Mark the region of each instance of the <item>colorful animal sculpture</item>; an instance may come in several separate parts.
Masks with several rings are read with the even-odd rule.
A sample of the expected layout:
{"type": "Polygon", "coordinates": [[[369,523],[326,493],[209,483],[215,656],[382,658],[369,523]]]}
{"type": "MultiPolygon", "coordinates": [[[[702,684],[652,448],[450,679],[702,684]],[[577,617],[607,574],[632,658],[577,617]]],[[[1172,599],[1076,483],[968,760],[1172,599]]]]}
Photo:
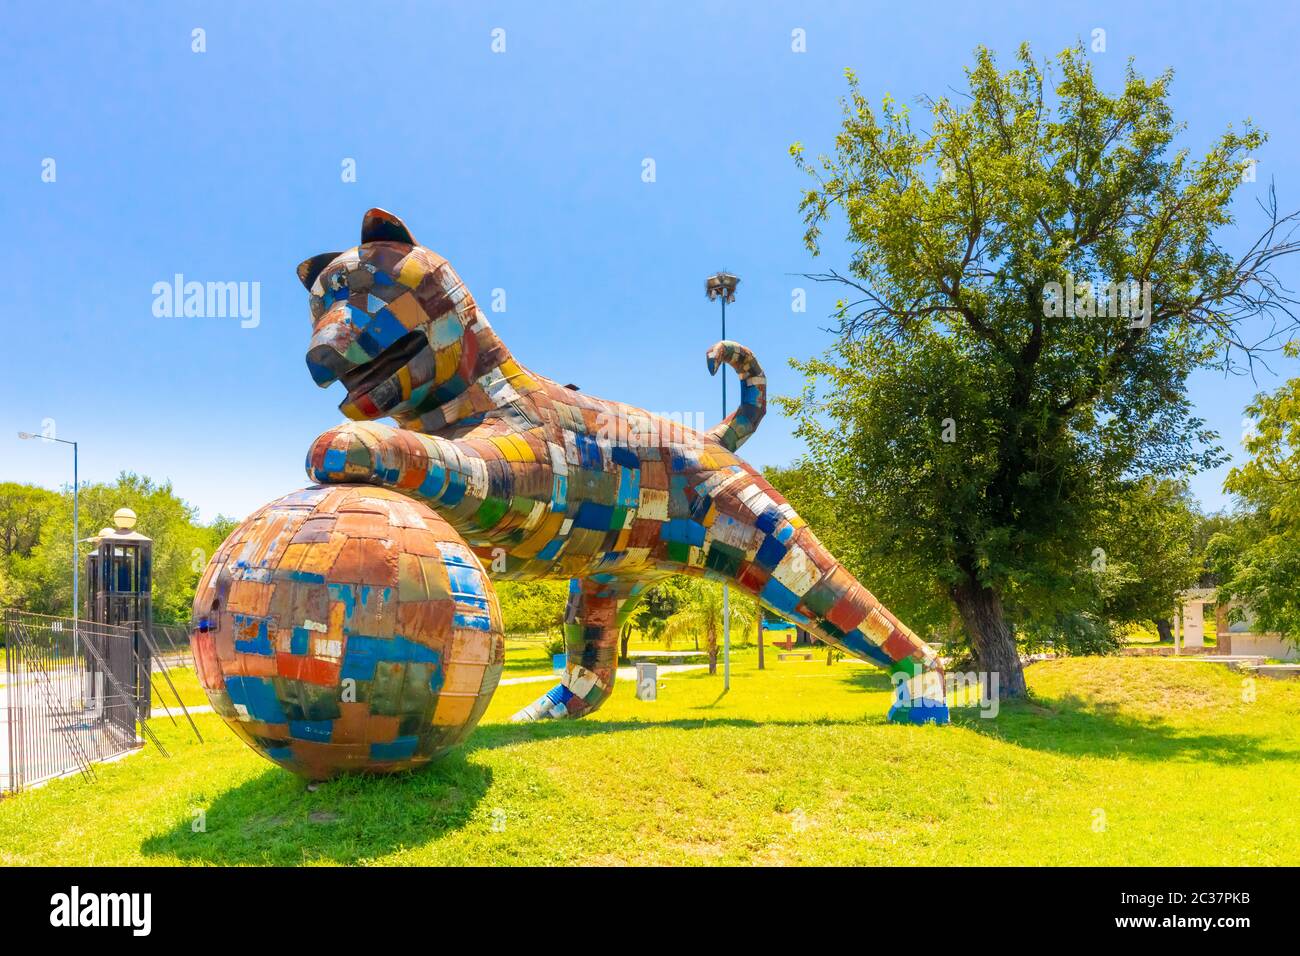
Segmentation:
{"type": "Polygon", "coordinates": [[[709,371],[732,366],[742,383],[737,411],[705,432],[622,403],[590,396],[537,374],[520,363],[493,329],[458,275],[445,258],[418,244],[402,220],[373,208],[363,218],[359,247],[313,256],[298,267],[298,277],[309,292],[313,327],[306,358],[313,379],[323,388],[339,380],[347,391],[340,409],[351,421],[324,432],[309,448],[306,470],[318,482],[368,483],[390,488],[430,505],[459,532],[497,579],[569,578],[571,582],[566,618],[567,667],[557,686],[514,716],[518,721],[581,716],[599,708],[614,688],[618,629],[644,588],[673,573],[699,575],[731,584],[829,644],[898,675],[891,720],[947,722],[941,667],[934,651],[896,618],[830,554],[789,504],[736,451],[762,420],[766,404],[764,372],[748,349],[732,341],[717,342],[707,353],[709,371]]]}

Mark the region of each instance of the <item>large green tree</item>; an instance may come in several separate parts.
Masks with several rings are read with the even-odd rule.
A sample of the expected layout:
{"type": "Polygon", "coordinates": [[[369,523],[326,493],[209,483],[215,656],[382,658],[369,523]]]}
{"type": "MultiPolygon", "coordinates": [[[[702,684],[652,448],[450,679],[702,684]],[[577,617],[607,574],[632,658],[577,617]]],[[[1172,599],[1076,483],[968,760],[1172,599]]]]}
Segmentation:
{"type": "Polygon", "coordinates": [[[870,105],[852,74],[834,152],[809,161],[799,143],[791,148],[798,164],[816,179],[802,200],[808,248],[817,255],[827,218],[842,214],[851,251],[847,268],[815,275],[847,289],[835,315],[841,336],[828,356],[796,365],[808,376],[804,393],[785,402],[809,444],[811,462],[842,497],[861,508],[874,558],[932,568],[958,611],[980,669],[999,673],[1002,693],[1015,697],[1025,690],[1016,627],[1055,620],[1080,609],[1077,576],[1100,544],[1106,507],[1117,483],[1144,476],[1178,478],[1222,460],[1215,436],[1193,415],[1185,384],[1192,369],[1250,363],[1292,328],[1291,299],[1271,271],[1278,257],[1298,250],[1289,233],[1297,217],[1279,215],[1270,194],[1262,238],[1235,256],[1220,245],[1219,236],[1234,220],[1229,201],[1265,137],[1249,123],[1226,131],[1199,160],[1173,144],[1180,130],[1169,104],[1171,73],[1147,81],[1129,65],[1122,90],[1113,95],[1100,89],[1081,46],[1041,67],[1023,46],[1016,67],[1002,72],[990,51],[979,49],[959,95],[929,100],[929,129],[914,128],[909,109],[887,96],[879,110],[870,105]],[[1276,320],[1256,338],[1247,337],[1260,315],[1276,320]],[[1109,290],[1127,288],[1138,283],[1135,304],[1109,290]]]}

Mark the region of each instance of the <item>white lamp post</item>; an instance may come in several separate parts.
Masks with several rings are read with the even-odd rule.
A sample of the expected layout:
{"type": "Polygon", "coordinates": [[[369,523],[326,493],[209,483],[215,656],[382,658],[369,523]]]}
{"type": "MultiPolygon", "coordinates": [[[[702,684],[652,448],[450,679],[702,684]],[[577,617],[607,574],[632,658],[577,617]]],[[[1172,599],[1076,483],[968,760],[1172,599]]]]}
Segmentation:
{"type": "Polygon", "coordinates": [[[73,652],[75,657],[79,650],[79,556],[78,552],[79,536],[79,490],[78,467],[78,442],[24,432],[18,432],[18,438],[25,440],[38,439],[44,441],[52,441],[71,445],[73,449],[74,465],[74,496],[72,565],[73,585],[72,605],[73,629],[73,652]]]}
{"type": "MultiPolygon", "coordinates": [[[[706,294],[709,300],[721,299],[721,323],[722,339],[726,340],[726,303],[735,301],[735,291],[740,280],[736,275],[723,271],[706,278],[706,294]]],[[[730,630],[729,587],[724,582],[723,589],[724,647],[724,692],[729,690],[729,636],[730,630]]],[[[722,379],[722,412],[724,421],[727,415],[726,382],[726,367],[721,369],[722,379]]]]}

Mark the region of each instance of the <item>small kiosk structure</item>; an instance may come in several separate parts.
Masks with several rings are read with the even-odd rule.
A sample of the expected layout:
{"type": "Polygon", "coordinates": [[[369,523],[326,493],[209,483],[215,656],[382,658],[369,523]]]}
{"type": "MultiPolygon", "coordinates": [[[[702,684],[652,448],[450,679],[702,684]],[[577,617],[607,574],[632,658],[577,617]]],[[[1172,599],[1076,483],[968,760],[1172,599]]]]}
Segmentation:
{"type": "Polygon", "coordinates": [[[95,547],[87,559],[85,618],[96,623],[130,629],[133,661],[116,666],[110,646],[103,647],[104,659],[119,679],[127,677],[139,718],[143,720],[150,715],[151,640],[147,631],[152,621],[152,539],[134,530],[137,520],[136,514],[130,508],[119,508],[113,515],[114,528],[103,528],[96,537],[87,540],[95,547]]]}
{"type": "Polygon", "coordinates": [[[1221,655],[1240,656],[1254,656],[1284,660],[1300,660],[1300,651],[1279,633],[1259,630],[1253,613],[1248,605],[1235,601],[1225,604],[1217,604],[1217,592],[1215,588],[1187,589],[1180,594],[1174,634],[1175,654],[1185,651],[1198,653],[1205,648],[1205,623],[1206,605],[1211,606],[1216,626],[1216,652],[1221,655]]]}

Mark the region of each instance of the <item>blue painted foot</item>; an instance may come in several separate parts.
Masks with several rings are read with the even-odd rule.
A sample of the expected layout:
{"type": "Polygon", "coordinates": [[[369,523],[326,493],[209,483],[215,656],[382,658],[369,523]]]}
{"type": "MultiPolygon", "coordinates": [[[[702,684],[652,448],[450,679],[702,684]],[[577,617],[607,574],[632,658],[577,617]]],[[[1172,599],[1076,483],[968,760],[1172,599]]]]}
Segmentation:
{"type": "Polygon", "coordinates": [[[929,723],[945,725],[951,721],[946,699],[946,688],[942,671],[937,669],[921,669],[921,665],[909,660],[896,663],[891,669],[891,679],[894,685],[894,699],[886,719],[892,723],[906,723],[918,725],[929,723]]]}
{"type": "Polygon", "coordinates": [[[945,702],[924,699],[903,704],[895,703],[888,712],[887,720],[892,723],[907,723],[919,725],[929,723],[946,726],[950,721],[949,710],[945,702]]]}

